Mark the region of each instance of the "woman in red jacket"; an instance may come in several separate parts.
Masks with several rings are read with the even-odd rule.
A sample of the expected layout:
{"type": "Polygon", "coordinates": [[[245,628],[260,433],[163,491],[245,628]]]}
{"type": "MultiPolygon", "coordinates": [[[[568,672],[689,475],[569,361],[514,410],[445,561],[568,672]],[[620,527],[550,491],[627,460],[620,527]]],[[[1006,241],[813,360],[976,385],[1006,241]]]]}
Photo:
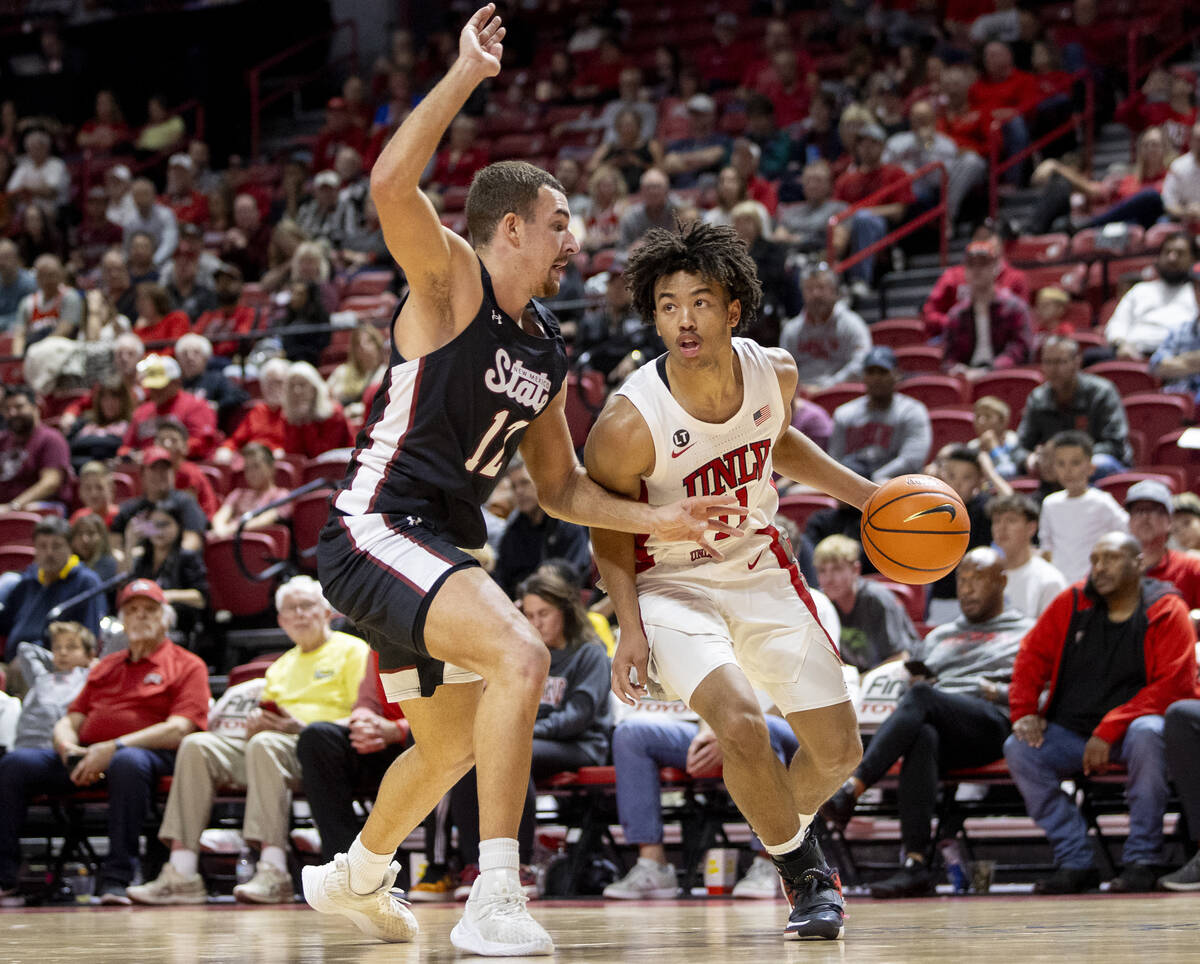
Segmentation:
{"type": "Polygon", "coordinates": [[[328,387],[316,369],[306,362],[295,362],[290,367],[283,401],[284,429],[283,451],[287,454],[314,458],[333,449],[353,447],[353,437],[341,406],[333,401],[328,387]]]}

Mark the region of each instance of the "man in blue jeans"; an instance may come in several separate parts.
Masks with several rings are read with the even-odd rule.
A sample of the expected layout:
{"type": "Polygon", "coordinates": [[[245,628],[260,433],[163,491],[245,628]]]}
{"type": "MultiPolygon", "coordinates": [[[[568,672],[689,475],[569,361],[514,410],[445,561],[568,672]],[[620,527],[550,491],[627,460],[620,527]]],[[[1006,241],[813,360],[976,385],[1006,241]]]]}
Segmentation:
{"type": "Polygon", "coordinates": [[[1115,531],[1099,538],[1090,555],[1091,572],[1087,582],[1067,588],[1050,604],[1023,641],[1015,661],[1009,699],[1014,732],[1004,744],[1005,759],[1029,811],[1052,845],[1057,871],[1034,885],[1035,894],[1081,893],[1100,883],[1084,818],[1059,785],[1063,779],[1106,772],[1114,762],[1126,766],[1130,827],[1123,854],[1123,870],[1110,886],[1116,892],[1150,891],[1155,885],[1167,791],[1162,716],[1173,702],[1197,696],[1195,641],[1187,606],[1173,585],[1142,577],[1141,545],[1130,535],[1115,531]]]}
{"type": "MultiPolygon", "coordinates": [[[[659,772],[661,767],[675,767],[695,776],[719,772],[722,761],[721,748],[712,729],[682,703],[644,699],[615,729],[612,739],[618,813],[626,841],[639,846],[639,860],[624,878],[606,887],[603,894],[608,899],[638,900],[675,898],[679,891],[676,869],[667,861],[663,841],[659,772]]],[[[755,840],[756,857],[747,875],[733,888],[734,897],[773,898],[781,895],[779,876],[770,859],[757,852],[762,846],[755,840]]],[[[786,764],[799,745],[790,727],[784,718],[768,713],[766,719],[773,749],[786,764]]]]}

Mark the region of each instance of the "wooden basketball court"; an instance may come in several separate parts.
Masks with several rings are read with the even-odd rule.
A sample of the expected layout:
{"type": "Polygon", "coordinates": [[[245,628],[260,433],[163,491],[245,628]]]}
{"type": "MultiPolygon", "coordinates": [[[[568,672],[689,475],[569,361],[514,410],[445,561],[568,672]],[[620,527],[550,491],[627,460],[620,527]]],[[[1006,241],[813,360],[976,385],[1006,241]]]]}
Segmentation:
{"type": "MultiPolygon", "coordinates": [[[[1200,897],[1193,895],[1152,895],[1120,898],[1099,895],[1082,898],[972,897],[883,902],[852,898],[843,943],[790,943],[780,938],[785,903],[704,899],[623,904],[599,901],[541,901],[530,905],[557,942],[557,961],[716,964],[775,961],[836,962],[970,962],[974,964],[1079,960],[1171,964],[1200,961],[1200,897]]],[[[301,903],[285,907],[252,907],[217,902],[198,908],[56,908],[0,911],[0,960],[52,964],[139,964],[143,962],[265,962],[269,964],[450,961],[460,957],[449,942],[449,932],[462,910],[455,904],[417,906],[422,933],[414,944],[385,944],[365,938],[348,923],[314,913],[301,903]]]]}

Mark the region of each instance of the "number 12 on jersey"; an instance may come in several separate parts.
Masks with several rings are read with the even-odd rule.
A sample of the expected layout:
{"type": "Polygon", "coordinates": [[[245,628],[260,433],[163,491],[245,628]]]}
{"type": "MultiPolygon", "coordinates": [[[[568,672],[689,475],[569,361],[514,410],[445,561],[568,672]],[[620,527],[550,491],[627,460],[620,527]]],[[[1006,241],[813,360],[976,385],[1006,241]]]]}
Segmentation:
{"type": "MultiPolygon", "coordinates": [[[[465,461],[464,465],[467,471],[474,472],[502,431],[513,413],[506,409],[496,412],[490,425],[481,438],[471,456],[465,461]]],[[[508,425],[495,453],[482,468],[478,468],[478,474],[487,478],[495,478],[502,467],[507,445],[513,434],[530,425],[529,420],[518,420],[508,425]]]]}

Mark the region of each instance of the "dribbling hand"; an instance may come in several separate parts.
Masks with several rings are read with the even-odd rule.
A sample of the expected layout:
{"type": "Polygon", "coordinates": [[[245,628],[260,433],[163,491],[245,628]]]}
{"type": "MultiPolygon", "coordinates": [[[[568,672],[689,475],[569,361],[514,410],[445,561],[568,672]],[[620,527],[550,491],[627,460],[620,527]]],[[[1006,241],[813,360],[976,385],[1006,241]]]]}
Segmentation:
{"type": "Polygon", "coordinates": [[[459,54],[464,63],[478,67],[486,77],[496,76],[500,71],[503,51],[502,40],[506,32],[499,16],[494,16],[495,4],[489,3],[474,14],[464,27],[460,35],[460,47],[459,54]]]}
{"type": "Polygon", "coordinates": [[[658,507],[655,511],[650,535],[667,542],[696,542],[716,560],[720,560],[724,557],[704,536],[711,531],[737,537],[743,536],[744,532],[724,521],[722,517],[736,517],[739,522],[749,511],[726,494],[720,495],[690,497],[671,504],[658,507]]]}
{"type": "Polygon", "coordinates": [[[624,703],[633,706],[647,693],[645,684],[648,672],[649,646],[644,634],[637,630],[631,629],[622,631],[619,642],[612,661],[611,686],[613,693],[624,703]],[[636,673],[636,683],[633,679],[632,673],[636,673]]]}

